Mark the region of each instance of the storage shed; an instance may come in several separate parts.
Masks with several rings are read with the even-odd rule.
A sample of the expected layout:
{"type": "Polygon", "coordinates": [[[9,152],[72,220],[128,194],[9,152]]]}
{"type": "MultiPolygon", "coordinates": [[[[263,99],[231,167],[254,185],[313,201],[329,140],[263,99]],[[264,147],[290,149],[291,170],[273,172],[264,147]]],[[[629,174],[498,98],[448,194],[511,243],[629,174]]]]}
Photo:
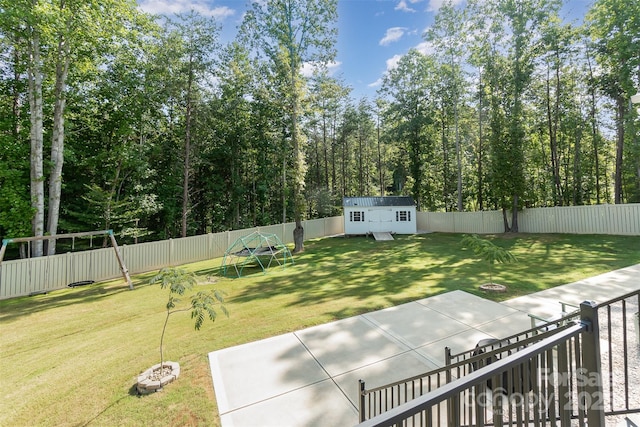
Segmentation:
{"type": "Polygon", "coordinates": [[[402,234],[413,234],[417,231],[416,208],[414,200],[407,196],[389,196],[385,197],[343,197],[344,221],[344,230],[346,235],[358,235],[383,232],[402,234]]]}

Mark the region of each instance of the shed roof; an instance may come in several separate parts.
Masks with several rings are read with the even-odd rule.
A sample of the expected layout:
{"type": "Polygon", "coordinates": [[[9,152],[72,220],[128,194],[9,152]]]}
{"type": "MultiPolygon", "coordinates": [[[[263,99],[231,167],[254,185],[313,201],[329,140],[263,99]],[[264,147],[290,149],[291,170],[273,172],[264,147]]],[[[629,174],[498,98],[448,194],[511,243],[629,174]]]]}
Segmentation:
{"type": "Polygon", "coordinates": [[[415,206],[414,200],[408,196],[387,196],[383,197],[343,197],[343,207],[352,207],[356,206],[363,207],[386,207],[393,206],[398,207],[415,206]]]}

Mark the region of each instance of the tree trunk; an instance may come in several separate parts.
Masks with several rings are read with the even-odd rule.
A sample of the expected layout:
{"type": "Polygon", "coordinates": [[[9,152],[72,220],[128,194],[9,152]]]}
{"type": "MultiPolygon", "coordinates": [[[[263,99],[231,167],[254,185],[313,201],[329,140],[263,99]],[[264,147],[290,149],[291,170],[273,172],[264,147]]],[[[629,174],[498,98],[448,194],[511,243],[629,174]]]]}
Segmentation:
{"type": "Polygon", "coordinates": [[[581,152],[582,132],[581,127],[575,129],[574,157],[573,168],[573,205],[583,205],[583,188],[582,190],[583,173],[581,163],[582,159],[581,152]]]}
{"type": "Polygon", "coordinates": [[[462,173],[461,150],[461,146],[459,136],[458,110],[457,99],[454,107],[454,111],[455,141],[456,147],[457,169],[457,191],[458,199],[457,197],[458,211],[461,212],[464,210],[463,202],[462,187],[462,173]]]}
{"type": "Polygon", "coordinates": [[[591,97],[591,135],[593,147],[593,157],[596,180],[596,203],[600,205],[600,155],[598,149],[599,145],[598,143],[600,139],[598,129],[598,124],[596,116],[596,99],[595,90],[592,90],[591,97]]]}
{"type": "MultiPolygon", "coordinates": [[[[557,135],[558,121],[558,95],[559,87],[556,87],[556,104],[552,107],[550,87],[550,82],[549,67],[547,67],[546,92],[547,114],[547,121],[549,134],[550,152],[553,181],[554,204],[558,206],[563,206],[562,188],[560,180],[560,171],[558,153],[557,135]]],[[[556,70],[556,81],[559,86],[559,79],[558,70],[556,70]]]]}
{"type": "Polygon", "coordinates": [[[329,178],[328,155],[328,148],[327,133],[326,114],[323,112],[323,143],[324,173],[324,185],[327,190],[329,189],[329,178]]]}
{"type": "Polygon", "coordinates": [[[511,231],[509,224],[507,215],[507,211],[505,207],[503,207],[502,210],[503,222],[504,228],[504,232],[507,233],[511,231]]]}
{"type": "Polygon", "coordinates": [[[293,187],[294,209],[294,217],[296,225],[294,232],[294,253],[299,253],[304,251],[304,230],[302,226],[303,204],[302,185],[301,180],[305,178],[301,175],[303,172],[303,165],[299,163],[303,161],[298,140],[297,139],[297,105],[295,106],[293,115],[294,121],[292,132],[293,148],[295,169],[293,173],[294,181],[293,187]]]}
{"type": "MultiPolygon", "coordinates": [[[[29,47],[29,70],[28,74],[29,92],[30,116],[30,182],[31,204],[33,210],[32,229],[33,236],[40,237],[44,235],[44,183],[43,160],[43,110],[42,87],[42,68],[40,53],[40,43],[39,34],[32,28],[32,32],[29,47]]],[[[32,256],[43,256],[43,240],[36,240],[32,246],[32,256]]]]}
{"type": "MultiPolygon", "coordinates": [[[[453,210],[450,205],[449,190],[449,153],[447,135],[447,127],[445,122],[445,118],[446,112],[443,105],[441,113],[442,114],[441,129],[441,142],[443,154],[442,183],[442,192],[445,204],[445,211],[448,212],[453,210]]],[[[420,138],[417,134],[415,138],[420,138]]]]}
{"type": "Polygon", "coordinates": [[[337,111],[334,111],[332,123],[331,151],[331,166],[332,164],[331,171],[332,175],[331,184],[332,195],[336,194],[337,177],[336,164],[336,148],[337,142],[336,129],[337,111]]]}
{"type": "Polygon", "coordinates": [[[287,155],[286,131],[287,130],[283,129],[282,152],[282,222],[283,224],[287,222],[287,209],[286,190],[287,188],[286,181],[287,173],[286,175],[287,155]]]}
{"type": "MultiPolygon", "coordinates": [[[[596,109],[597,107],[595,91],[595,87],[591,86],[590,89],[590,115],[593,151],[595,172],[596,194],[596,203],[601,204],[600,185],[600,176],[599,153],[598,143],[599,135],[597,119],[597,113],[596,109]]],[[[587,62],[589,70],[589,80],[595,81],[589,53],[587,49],[587,62]]]]}
{"type": "Polygon", "coordinates": [[[513,195],[512,217],[510,232],[517,233],[519,232],[518,225],[518,200],[519,198],[517,194],[513,195]]]}
{"type": "MultiPolygon", "coordinates": [[[[58,45],[58,59],[56,65],[55,100],[54,109],[54,117],[52,137],[51,158],[52,167],[49,180],[48,232],[50,236],[56,236],[58,227],[62,182],[62,173],[64,157],[64,115],[66,100],[66,81],[68,73],[70,59],[68,42],[61,36],[58,45]]],[[[47,255],[55,255],[56,243],[53,239],[48,241],[47,248],[47,255]]]]}
{"type": "Polygon", "coordinates": [[[385,196],[384,177],[383,172],[382,157],[382,153],[380,133],[380,117],[378,111],[377,124],[377,140],[378,162],[379,183],[380,187],[380,196],[385,196]]]}
{"type": "Polygon", "coordinates": [[[617,134],[616,155],[614,193],[614,203],[618,204],[622,203],[622,176],[623,160],[624,138],[624,121],[626,105],[625,99],[619,96],[616,101],[617,113],[616,118],[617,134]]]}
{"type": "Polygon", "coordinates": [[[304,251],[304,229],[302,225],[301,221],[296,220],[296,226],[293,231],[294,243],[294,253],[300,253],[304,251]]]}
{"type": "Polygon", "coordinates": [[[482,83],[482,69],[480,69],[479,82],[479,90],[478,127],[479,127],[478,134],[478,166],[477,170],[478,180],[477,196],[479,209],[481,212],[483,209],[483,173],[482,169],[483,163],[483,102],[483,91],[484,91],[482,83]]]}
{"type": "MultiPolygon", "coordinates": [[[[294,218],[296,225],[294,232],[294,253],[299,253],[304,251],[304,230],[302,226],[302,221],[304,201],[302,192],[305,178],[304,158],[298,137],[298,118],[300,98],[298,91],[298,74],[300,66],[295,59],[296,57],[290,46],[290,55],[291,60],[290,69],[291,109],[291,138],[293,153],[293,188],[294,218]]],[[[289,30],[292,35],[291,26],[289,30]]]]}
{"type": "Polygon", "coordinates": [[[18,82],[22,81],[22,73],[18,66],[21,63],[23,54],[19,49],[15,49],[13,55],[13,65],[14,69],[12,97],[12,119],[13,117],[12,134],[13,138],[17,141],[19,137],[22,127],[21,113],[22,109],[22,91],[18,82]]]}
{"type": "MultiPolygon", "coordinates": [[[[314,136],[315,166],[315,174],[316,182],[314,183],[314,187],[319,188],[322,186],[322,177],[320,157],[320,141],[317,137],[316,132],[314,132],[314,136]]],[[[322,143],[324,144],[326,140],[326,136],[324,126],[322,129],[322,143]]],[[[314,130],[318,128],[316,127],[314,130]]]]}
{"type": "Polygon", "coordinates": [[[192,54],[190,54],[189,61],[188,80],[187,84],[185,118],[185,136],[183,181],[181,227],[181,236],[186,238],[188,229],[189,201],[190,160],[191,142],[192,91],[193,81],[193,61],[192,54]]]}
{"type": "Polygon", "coordinates": [[[359,195],[363,195],[365,186],[364,179],[363,151],[363,141],[361,125],[360,121],[363,118],[358,117],[358,174],[359,179],[358,188],[359,195]]]}

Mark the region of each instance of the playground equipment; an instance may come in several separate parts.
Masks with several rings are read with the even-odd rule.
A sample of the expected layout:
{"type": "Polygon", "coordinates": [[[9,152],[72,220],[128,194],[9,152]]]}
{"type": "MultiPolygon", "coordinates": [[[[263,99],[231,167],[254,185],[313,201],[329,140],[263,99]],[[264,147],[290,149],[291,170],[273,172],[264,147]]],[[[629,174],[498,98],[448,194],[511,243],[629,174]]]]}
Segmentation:
{"type": "Polygon", "coordinates": [[[246,236],[237,239],[225,252],[222,265],[223,273],[226,276],[230,267],[232,267],[238,277],[242,277],[242,273],[245,267],[251,266],[258,267],[266,274],[266,271],[274,262],[284,268],[287,263],[291,264],[294,262],[290,251],[275,234],[266,234],[258,232],[254,232],[246,236]]]}
{"type": "MultiPolygon", "coordinates": [[[[108,237],[113,248],[121,272],[130,289],[134,288],[127,268],[125,264],[113,232],[112,230],[97,231],[41,236],[3,239],[0,249],[0,272],[1,274],[2,264],[7,246],[10,244],[27,243],[28,246],[35,241],[56,241],[59,239],[72,239],[72,249],[75,245],[75,239],[86,238],[91,239],[90,247],[93,247],[93,237],[100,236],[108,237]]],[[[53,274],[50,268],[50,256],[38,257],[45,260],[44,271],[32,272],[32,266],[31,262],[28,263],[26,272],[30,277],[34,275],[34,280],[30,280],[30,295],[46,293],[48,288],[45,283],[50,274],[53,274]]],[[[68,284],[72,287],[88,284],[92,280],[81,280],[68,284]]],[[[90,277],[93,267],[89,257],[88,273],[90,277]]],[[[32,260],[29,246],[26,252],[30,262],[32,260]]],[[[0,286],[5,286],[5,284],[0,282],[0,286]]]]}

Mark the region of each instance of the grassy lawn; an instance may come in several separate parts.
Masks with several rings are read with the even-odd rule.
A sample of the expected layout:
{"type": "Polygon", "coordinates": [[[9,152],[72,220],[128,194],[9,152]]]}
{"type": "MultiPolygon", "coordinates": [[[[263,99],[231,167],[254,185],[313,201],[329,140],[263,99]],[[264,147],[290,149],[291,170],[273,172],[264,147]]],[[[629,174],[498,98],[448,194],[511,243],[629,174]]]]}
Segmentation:
{"type": "MultiPolygon", "coordinates": [[[[457,289],[484,296],[477,286],[489,281],[486,265],[460,246],[461,235],[435,233],[415,236],[402,236],[391,242],[378,242],[364,238],[328,238],[306,242],[306,253],[295,256],[295,265],[285,268],[272,268],[266,275],[256,272],[239,279],[219,277],[220,258],[184,266],[197,274],[202,289],[216,288],[226,292],[230,319],[221,316],[214,324],[208,322],[196,333],[188,312],[171,316],[165,339],[165,359],[181,362],[181,377],[161,392],[142,397],[135,395],[136,375],[159,361],[159,341],[167,295],[159,286],[146,284],[154,272],[134,277],[135,290],[131,291],[121,282],[100,283],[86,287],[57,291],[50,294],[0,301],[0,383],[3,397],[0,401],[0,426],[57,426],[220,425],[207,356],[211,351],[457,289]]],[[[564,284],[640,262],[640,237],[557,235],[521,235],[516,236],[492,236],[494,243],[510,250],[520,260],[517,264],[497,265],[494,270],[494,281],[508,286],[509,292],[485,297],[506,299],[564,284]]]]}

